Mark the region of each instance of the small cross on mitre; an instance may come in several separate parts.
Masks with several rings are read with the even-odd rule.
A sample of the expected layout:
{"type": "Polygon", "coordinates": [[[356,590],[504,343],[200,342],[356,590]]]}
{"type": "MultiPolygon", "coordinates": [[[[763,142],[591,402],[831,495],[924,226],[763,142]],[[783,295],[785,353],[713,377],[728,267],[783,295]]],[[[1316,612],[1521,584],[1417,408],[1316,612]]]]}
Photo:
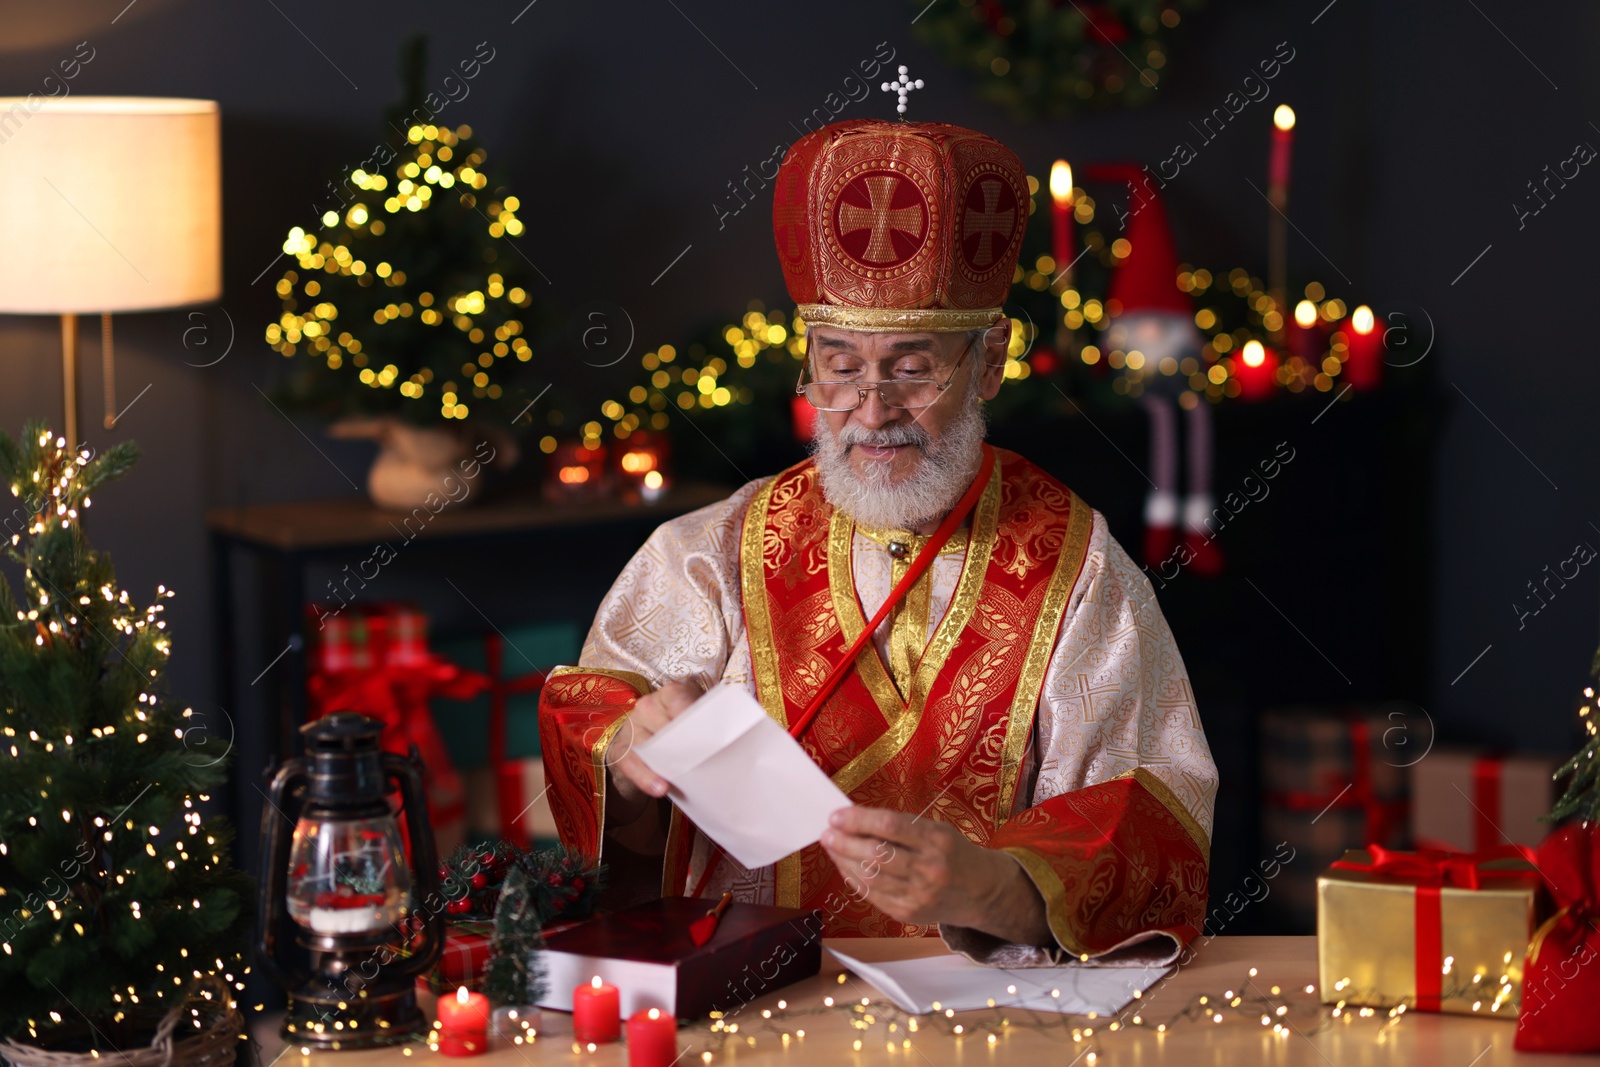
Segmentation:
{"type": "Polygon", "coordinates": [[[901,119],[905,118],[909,93],[914,90],[921,90],[924,86],[924,82],[920,79],[913,80],[908,75],[908,68],[902,64],[898,69],[898,77],[895,81],[883,82],[880,87],[880,91],[897,93],[898,99],[897,111],[901,119]]]}

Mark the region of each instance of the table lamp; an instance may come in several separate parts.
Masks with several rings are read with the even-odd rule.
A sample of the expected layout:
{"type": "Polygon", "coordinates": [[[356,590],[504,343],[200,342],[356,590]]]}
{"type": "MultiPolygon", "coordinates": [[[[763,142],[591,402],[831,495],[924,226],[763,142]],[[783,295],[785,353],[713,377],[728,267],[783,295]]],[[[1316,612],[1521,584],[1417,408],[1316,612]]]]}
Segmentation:
{"type": "Polygon", "coordinates": [[[116,422],[110,312],[172,308],[214,302],[221,294],[220,115],[215,101],[128,97],[73,97],[54,99],[0,97],[0,231],[8,245],[0,261],[0,313],[61,315],[65,437],[77,445],[77,315],[101,314],[107,429],[116,422]]]}

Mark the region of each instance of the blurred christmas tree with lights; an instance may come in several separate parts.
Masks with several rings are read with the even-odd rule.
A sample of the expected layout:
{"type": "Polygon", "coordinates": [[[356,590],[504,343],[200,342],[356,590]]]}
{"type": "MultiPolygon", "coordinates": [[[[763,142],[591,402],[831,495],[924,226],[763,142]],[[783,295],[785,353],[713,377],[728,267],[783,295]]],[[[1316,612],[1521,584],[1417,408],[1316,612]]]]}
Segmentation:
{"type": "Polygon", "coordinates": [[[356,415],[393,415],[420,426],[465,419],[506,425],[526,408],[531,397],[519,379],[534,355],[527,339],[531,301],[528,261],[507,241],[525,232],[518,198],[485,171],[488,154],[466,124],[452,128],[423,120],[425,44],[413,37],[402,55],[402,100],[389,111],[389,125],[387,161],[369,171],[358,167],[343,179],[343,203],[329,208],[313,226],[291,228],[282,248],[296,263],[276,283],[283,313],[264,330],[268,345],[295,363],[280,399],[288,406],[331,420],[356,415]]]}
{"type": "Polygon", "coordinates": [[[126,441],[97,456],[72,450],[40,424],[29,424],[20,443],[0,432],[0,477],[14,499],[5,520],[5,554],[21,571],[21,598],[0,574],[0,739],[6,802],[0,808],[0,1035],[23,1044],[58,1049],[126,1049],[148,1041],[155,1024],[202,974],[219,974],[241,991],[251,880],[226,863],[232,832],[220,820],[202,818],[195,806],[225,780],[228,736],[208,736],[190,711],[171,702],[163,679],[172,644],[160,614],[172,591],[158,587],[156,603],[140,610],[118,586],[110,556],[90,548],[80,519],[97,487],[129,470],[138,453],[126,441]]]}

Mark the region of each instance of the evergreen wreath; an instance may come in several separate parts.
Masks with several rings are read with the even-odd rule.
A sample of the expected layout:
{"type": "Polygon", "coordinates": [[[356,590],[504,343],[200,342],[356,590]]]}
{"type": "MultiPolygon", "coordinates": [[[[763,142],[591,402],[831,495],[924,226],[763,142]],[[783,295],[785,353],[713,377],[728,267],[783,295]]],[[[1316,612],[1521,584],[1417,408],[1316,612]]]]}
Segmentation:
{"type": "Polygon", "coordinates": [[[1053,118],[1101,108],[1139,105],[1154,96],[1168,60],[1169,38],[1185,13],[1199,8],[1203,0],[971,0],[912,0],[912,6],[922,12],[914,22],[920,37],[952,63],[976,73],[979,98],[1004,106],[1019,118],[1053,118]]]}

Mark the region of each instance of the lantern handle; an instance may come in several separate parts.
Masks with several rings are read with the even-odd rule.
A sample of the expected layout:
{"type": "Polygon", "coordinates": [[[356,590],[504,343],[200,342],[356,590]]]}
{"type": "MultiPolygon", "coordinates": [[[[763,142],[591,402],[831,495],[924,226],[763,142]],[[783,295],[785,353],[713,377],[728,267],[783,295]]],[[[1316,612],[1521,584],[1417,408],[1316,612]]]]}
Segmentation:
{"type": "Polygon", "coordinates": [[[285,901],[288,862],[287,847],[294,824],[285,811],[285,804],[293,788],[307,781],[305,763],[299,759],[289,759],[273,773],[269,767],[270,782],[266,795],[268,805],[262,812],[263,867],[265,874],[261,882],[258,910],[258,956],[269,976],[283,988],[292,988],[305,980],[307,974],[290,972],[279,958],[279,929],[290,922],[281,904],[285,901]]]}
{"type": "Polygon", "coordinates": [[[422,778],[422,762],[418,749],[413,745],[407,757],[386,751],[382,758],[386,781],[392,781],[399,785],[413,871],[413,915],[423,918],[422,937],[405,956],[398,960],[392,973],[414,977],[430,971],[442,954],[445,930],[444,905],[438,873],[437,853],[427,810],[422,778]]]}

